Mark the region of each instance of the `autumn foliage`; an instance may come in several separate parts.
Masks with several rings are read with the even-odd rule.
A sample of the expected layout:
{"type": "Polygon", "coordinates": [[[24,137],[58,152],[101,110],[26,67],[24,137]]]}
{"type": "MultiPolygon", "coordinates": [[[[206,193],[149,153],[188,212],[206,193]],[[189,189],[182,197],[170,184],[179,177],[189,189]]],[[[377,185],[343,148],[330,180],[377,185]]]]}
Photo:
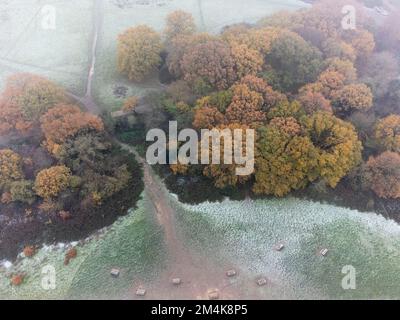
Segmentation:
{"type": "Polygon", "coordinates": [[[340,114],[347,114],[353,111],[365,111],[371,108],[373,104],[373,96],[372,92],[370,88],[364,84],[352,84],[346,86],[339,90],[334,93],[333,103],[335,110],[340,114]]]}
{"type": "Polygon", "coordinates": [[[154,30],[144,25],[139,25],[139,26],[128,29],[118,37],[118,69],[122,74],[127,75],[130,80],[139,81],[146,77],[149,73],[157,68],[161,61],[160,54],[162,49],[161,38],[154,30]]]}
{"type": "MultiPolygon", "coordinates": [[[[190,167],[190,165],[171,165],[173,174],[201,174],[211,179],[217,188],[237,186],[246,181],[255,193],[282,196],[292,191],[304,188],[311,183],[319,183],[334,188],[352,171],[357,171],[362,163],[371,155],[384,151],[400,152],[400,119],[398,115],[398,92],[397,43],[391,44],[387,40],[397,41],[396,29],[388,23],[394,21],[393,15],[382,24],[372,26],[362,7],[357,1],[341,0],[336,1],[320,0],[309,9],[292,12],[281,12],[264,18],[255,24],[240,23],[224,27],[220,34],[197,33],[192,15],[181,11],[173,12],[167,18],[165,31],[166,55],[166,65],[173,81],[160,99],[167,117],[177,120],[181,126],[191,125],[197,130],[218,128],[231,129],[235,127],[256,129],[257,134],[255,171],[253,175],[242,180],[234,176],[233,165],[210,165],[190,167]],[[353,5],[357,11],[357,29],[345,30],[342,26],[343,17],[342,8],[346,5],[353,5]],[[388,39],[377,39],[377,34],[384,38],[385,29],[388,33],[388,39]],[[389,117],[380,120],[381,115],[389,117]]],[[[375,192],[381,196],[385,193],[375,192]]]]}
{"type": "Polygon", "coordinates": [[[249,89],[247,85],[241,84],[233,87],[233,94],[232,101],[226,111],[226,119],[228,123],[239,123],[245,125],[249,125],[262,122],[266,119],[266,114],[262,111],[263,99],[262,95],[256,92],[249,89]]]}
{"type": "Polygon", "coordinates": [[[72,136],[82,129],[92,129],[98,131],[102,131],[104,127],[102,120],[96,116],[81,111],[79,107],[72,105],[67,105],[61,104],[48,111],[40,120],[42,130],[46,138],[47,147],[50,152],[54,154],[58,153],[61,144],[65,142],[67,138],[72,136]]]}
{"type": "Polygon", "coordinates": [[[166,19],[166,26],[164,32],[166,37],[167,43],[178,36],[187,35],[192,35],[196,31],[196,27],[193,16],[191,14],[181,10],[177,10],[169,14],[166,19]]]}
{"type": "Polygon", "coordinates": [[[124,102],[123,109],[124,112],[131,112],[135,111],[135,110],[139,103],[139,98],[135,96],[131,96],[133,97],[130,97],[124,102]]]}
{"type": "Polygon", "coordinates": [[[70,169],[64,166],[54,166],[39,172],[36,178],[35,183],[35,190],[37,194],[44,199],[48,199],[53,197],[57,197],[61,192],[67,189],[70,185],[71,173],[70,169]]]}
{"type": "Polygon", "coordinates": [[[387,151],[376,157],[371,157],[363,168],[363,179],[366,186],[376,193],[379,197],[386,198],[400,198],[400,155],[397,153],[387,151]]]}
{"type": "Polygon", "coordinates": [[[230,47],[224,42],[217,40],[211,40],[204,43],[201,43],[189,48],[188,49],[183,56],[181,65],[183,73],[184,80],[188,82],[193,88],[197,88],[197,90],[206,90],[210,91],[212,89],[222,90],[226,89],[237,80],[237,76],[235,73],[235,62],[231,54],[230,47]]]}
{"type": "Polygon", "coordinates": [[[11,182],[18,180],[23,178],[22,165],[22,158],[16,153],[9,149],[0,150],[0,190],[5,187],[10,185],[11,182]]]}
{"type": "Polygon", "coordinates": [[[400,152],[400,115],[391,115],[381,120],[376,124],[375,131],[375,137],[379,143],[383,148],[387,150],[396,152],[400,152]]]}
{"type": "MultiPolygon", "coordinates": [[[[221,160],[221,164],[217,165],[215,164],[211,164],[204,167],[203,173],[204,175],[213,179],[214,185],[218,188],[232,187],[244,183],[250,179],[252,175],[237,175],[236,169],[242,167],[242,165],[237,164],[233,159],[232,164],[223,163],[223,160],[221,160]]],[[[222,132],[227,132],[229,137],[234,137],[234,131],[239,129],[243,133],[242,138],[239,145],[239,141],[237,141],[235,146],[235,140],[236,139],[232,138],[232,152],[234,147],[241,147],[241,149],[234,149],[242,155],[245,156],[246,154],[246,130],[250,128],[246,125],[234,124],[230,124],[228,125],[222,125],[216,128],[222,132]]],[[[225,138],[221,138],[220,143],[220,159],[224,159],[225,151],[225,138]]],[[[210,154],[211,156],[212,148],[210,143],[210,154]]]]}
{"type": "Polygon", "coordinates": [[[33,123],[39,120],[40,116],[56,104],[68,101],[64,90],[52,82],[42,77],[36,75],[24,73],[11,76],[7,79],[5,89],[0,99],[0,133],[5,134],[15,130],[21,133],[26,133],[32,127],[33,123]]]}

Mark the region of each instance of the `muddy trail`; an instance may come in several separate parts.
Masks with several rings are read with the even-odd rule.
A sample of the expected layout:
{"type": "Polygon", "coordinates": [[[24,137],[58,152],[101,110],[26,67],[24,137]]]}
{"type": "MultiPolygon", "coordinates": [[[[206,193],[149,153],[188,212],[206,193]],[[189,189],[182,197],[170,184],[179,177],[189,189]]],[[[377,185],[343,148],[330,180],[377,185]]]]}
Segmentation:
{"type": "MultiPolygon", "coordinates": [[[[167,267],[159,277],[147,285],[146,299],[207,299],[210,292],[218,292],[219,298],[226,299],[257,298],[258,292],[255,282],[240,275],[240,270],[234,266],[217,264],[210,259],[194,252],[186,247],[176,228],[176,220],[175,211],[171,205],[166,188],[156,180],[152,169],[145,160],[138,154],[134,148],[120,142],[114,136],[114,141],[127,151],[134,155],[143,168],[145,191],[148,195],[153,205],[157,221],[164,230],[164,241],[167,252],[167,267]],[[235,268],[237,276],[230,278],[226,275],[227,270],[235,268]],[[181,278],[181,283],[178,287],[171,283],[174,278],[181,278]],[[248,288],[244,291],[243,284],[248,282],[248,288]],[[246,292],[245,296],[241,292],[246,292]]],[[[93,29],[91,41],[91,56],[85,96],[80,98],[70,92],[70,96],[82,104],[88,112],[95,114],[101,114],[101,110],[92,97],[93,79],[95,73],[96,57],[98,46],[98,41],[103,19],[103,0],[94,0],[93,13],[93,29]]],[[[126,299],[136,299],[136,288],[132,287],[132,290],[126,299]]]]}

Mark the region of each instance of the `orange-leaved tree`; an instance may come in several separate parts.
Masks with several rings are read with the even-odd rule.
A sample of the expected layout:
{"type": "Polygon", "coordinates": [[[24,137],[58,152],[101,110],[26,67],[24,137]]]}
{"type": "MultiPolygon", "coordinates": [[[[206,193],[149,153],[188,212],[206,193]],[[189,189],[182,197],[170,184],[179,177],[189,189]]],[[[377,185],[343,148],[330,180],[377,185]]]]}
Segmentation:
{"type": "Polygon", "coordinates": [[[375,127],[375,137],[377,141],[383,148],[383,149],[396,152],[400,152],[400,115],[391,115],[378,121],[375,127]]]}
{"type": "Polygon", "coordinates": [[[45,78],[36,75],[25,73],[12,75],[8,78],[6,84],[5,89],[0,100],[0,133],[7,133],[15,129],[20,132],[25,132],[31,127],[33,123],[39,120],[40,116],[52,107],[59,103],[67,101],[66,93],[62,88],[45,78]]]}
{"type": "Polygon", "coordinates": [[[196,26],[192,14],[186,12],[181,10],[178,10],[171,13],[167,16],[166,22],[166,26],[164,31],[167,42],[169,42],[178,36],[187,35],[192,35],[196,30],[196,26]]]}
{"type": "Polygon", "coordinates": [[[41,127],[46,139],[47,148],[52,153],[57,155],[60,145],[64,143],[67,138],[72,136],[82,129],[93,129],[99,131],[105,130],[102,120],[97,116],[87,113],[81,111],[79,107],[72,105],[61,104],[49,110],[46,114],[41,117],[41,127]]]}
{"type": "Polygon", "coordinates": [[[61,192],[66,190],[70,186],[71,176],[71,172],[69,168],[65,166],[56,166],[40,171],[36,177],[35,184],[34,188],[37,195],[45,199],[49,199],[58,196],[61,192]]]}
{"type": "Polygon", "coordinates": [[[397,153],[387,151],[376,157],[371,157],[363,168],[362,175],[363,181],[366,187],[370,188],[373,191],[381,198],[400,198],[400,155],[397,153]]]}

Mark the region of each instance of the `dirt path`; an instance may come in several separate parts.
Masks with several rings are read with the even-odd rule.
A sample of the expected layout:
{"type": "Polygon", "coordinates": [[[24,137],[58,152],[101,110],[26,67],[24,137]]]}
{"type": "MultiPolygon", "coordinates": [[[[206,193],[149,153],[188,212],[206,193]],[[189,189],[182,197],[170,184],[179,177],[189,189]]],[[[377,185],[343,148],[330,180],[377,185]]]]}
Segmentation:
{"type": "MultiPolygon", "coordinates": [[[[256,298],[258,294],[254,282],[239,276],[230,279],[224,273],[235,266],[221,265],[216,265],[208,258],[197,254],[184,245],[184,240],[180,238],[176,228],[175,212],[168,197],[168,192],[163,185],[156,181],[152,168],[148,164],[145,159],[141,158],[133,147],[114,140],[125,150],[133,154],[143,166],[145,190],[152,202],[155,210],[157,220],[164,230],[164,240],[167,252],[167,268],[159,277],[147,285],[147,292],[146,299],[207,299],[209,291],[218,290],[220,298],[225,299],[256,298]],[[180,278],[183,283],[175,287],[171,282],[173,278],[180,278]],[[248,289],[244,290],[243,286],[246,281],[248,289]]],[[[100,114],[101,110],[92,97],[93,78],[95,74],[95,68],[98,38],[103,18],[103,0],[94,0],[94,10],[93,15],[94,19],[93,28],[90,65],[87,82],[86,93],[84,97],[79,97],[69,92],[70,97],[78,101],[90,112],[94,114],[100,114]]],[[[127,298],[136,299],[136,284],[127,298]]]]}
{"type": "MultiPolygon", "coordinates": [[[[217,290],[221,299],[257,298],[258,294],[254,281],[241,277],[228,278],[225,272],[235,266],[230,265],[216,264],[210,259],[201,255],[197,254],[184,245],[184,240],[180,236],[176,229],[177,224],[175,211],[171,205],[168,197],[166,188],[155,179],[153,170],[144,159],[139,156],[134,148],[125,144],[119,143],[122,148],[135,155],[143,166],[145,189],[154,206],[158,223],[164,228],[164,239],[167,251],[168,260],[166,269],[158,279],[147,285],[148,293],[146,299],[208,299],[208,292],[217,290]],[[174,286],[171,281],[175,278],[181,278],[182,284],[178,286],[174,286]],[[244,291],[245,283],[248,283],[248,288],[244,291]]],[[[137,298],[135,294],[136,287],[134,287],[128,298],[137,298]]],[[[238,268],[234,269],[239,272],[238,268]]]]}

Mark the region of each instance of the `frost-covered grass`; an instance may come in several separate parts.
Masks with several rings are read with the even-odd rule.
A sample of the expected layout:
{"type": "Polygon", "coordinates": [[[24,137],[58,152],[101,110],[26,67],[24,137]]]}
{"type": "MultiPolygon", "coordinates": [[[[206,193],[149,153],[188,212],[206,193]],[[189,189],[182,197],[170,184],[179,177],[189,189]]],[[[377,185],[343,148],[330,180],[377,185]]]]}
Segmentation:
{"type": "MultiPolygon", "coordinates": [[[[249,201],[225,201],[221,203],[204,203],[193,206],[180,203],[171,197],[171,202],[177,211],[178,228],[184,242],[195,252],[205,254],[209,259],[234,266],[251,279],[263,275],[272,281],[272,285],[261,288],[259,292],[267,298],[328,299],[353,299],[400,298],[400,226],[394,222],[372,213],[368,214],[324,204],[290,198],[284,199],[249,201]],[[343,290],[341,284],[343,276],[342,267],[352,265],[356,271],[356,290],[343,290]],[[286,244],[283,252],[274,252],[273,247],[280,242],[286,244]],[[329,248],[327,256],[323,257],[318,254],[321,248],[329,248]]],[[[166,260],[161,230],[153,219],[154,209],[146,197],[138,203],[138,208],[125,217],[121,218],[98,239],[78,247],[78,257],[67,266],[63,265],[65,249],[51,250],[44,248],[33,259],[24,259],[6,273],[23,272],[28,275],[22,287],[12,287],[4,269],[0,271],[0,299],[35,299],[124,298],[129,289],[143,283],[150,284],[160,273],[166,260]],[[57,273],[57,290],[47,292],[40,287],[42,266],[53,265],[57,273]],[[111,278],[110,271],[114,266],[121,269],[120,278],[111,278]]]]}
{"type": "Polygon", "coordinates": [[[174,204],[179,210],[179,219],[184,234],[194,248],[200,248],[231,262],[252,276],[265,275],[273,282],[280,298],[285,297],[306,299],[311,298],[325,299],[338,298],[364,299],[369,298],[400,298],[400,226],[373,213],[368,214],[328,205],[290,198],[286,199],[214,203],[205,203],[193,206],[174,204]],[[356,290],[343,290],[341,284],[342,279],[345,275],[340,272],[345,265],[352,265],[356,270],[356,290]],[[273,247],[280,242],[286,243],[283,252],[274,252],[273,247]],[[327,256],[323,257],[318,254],[322,248],[329,248],[327,256]]]}
{"type": "Polygon", "coordinates": [[[113,226],[108,229],[100,239],[95,239],[84,245],[77,246],[78,254],[77,258],[72,260],[68,266],[64,266],[65,249],[50,250],[46,247],[42,249],[31,259],[22,259],[20,263],[8,271],[2,270],[0,274],[0,299],[56,299],[105,298],[110,299],[123,298],[129,288],[135,285],[135,281],[147,281],[163,264],[164,253],[161,230],[152,219],[152,209],[146,197],[143,199],[138,202],[138,209],[132,210],[128,216],[120,218],[113,226]],[[44,265],[51,265],[55,267],[56,273],[56,290],[47,291],[42,289],[41,284],[42,276],[41,272],[44,265]],[[22,286],[12,288],[8,274],[26,272],[27,276],[22,286]],[[114,267],[121,268],[121,274],[119,278],[112,278],[109,271],[114,267]]]}
{"type": "Polygon", "coordinates": [[[179,9],[192,13],[200,30],[214,33],[219,32],[221,28],[227,25],[240,22],[246,22],[253,23],[265,16],[281,10],[295,10],[308,5],[298,0],[246,0],[166,0],[150,1],[150,5],[133,5],[129,8],[122,9],[114,5],[113,0],[104,0],[104,22],[99,44],[98,57],[96,69],[94,93],[98,104],[104,109],[113,110],[122,107],[123,99],[113,96],[113,89],[117,86],[123,86],[129,89],[127,95],[144,95],[153,88],[157,88],[156,84],[157,80],[151,77],[143,84],[136,84],[119,75],[116,68],[116,47],[118,34],[130,27],[145,23],[161,33],[164,28],[166,16],[171,12],[179,9]]]}
{"type": "Polygon", "coordinates": [[[90,38],[92,30],[92,0],[86,0],[6,0],[1,2],[0,13],[0,77],[1,85],[4,85],[4,80],[9,73],[22,72],[29,72],[39,74],[58,82],[73,91],[80,94],[83,90],[88,69],[90,38]],[[47,30],[42,28],[42,22],[45,17],[41,10],[45,6],[53,6],[56,11],[56,30],[47,30]]]}

